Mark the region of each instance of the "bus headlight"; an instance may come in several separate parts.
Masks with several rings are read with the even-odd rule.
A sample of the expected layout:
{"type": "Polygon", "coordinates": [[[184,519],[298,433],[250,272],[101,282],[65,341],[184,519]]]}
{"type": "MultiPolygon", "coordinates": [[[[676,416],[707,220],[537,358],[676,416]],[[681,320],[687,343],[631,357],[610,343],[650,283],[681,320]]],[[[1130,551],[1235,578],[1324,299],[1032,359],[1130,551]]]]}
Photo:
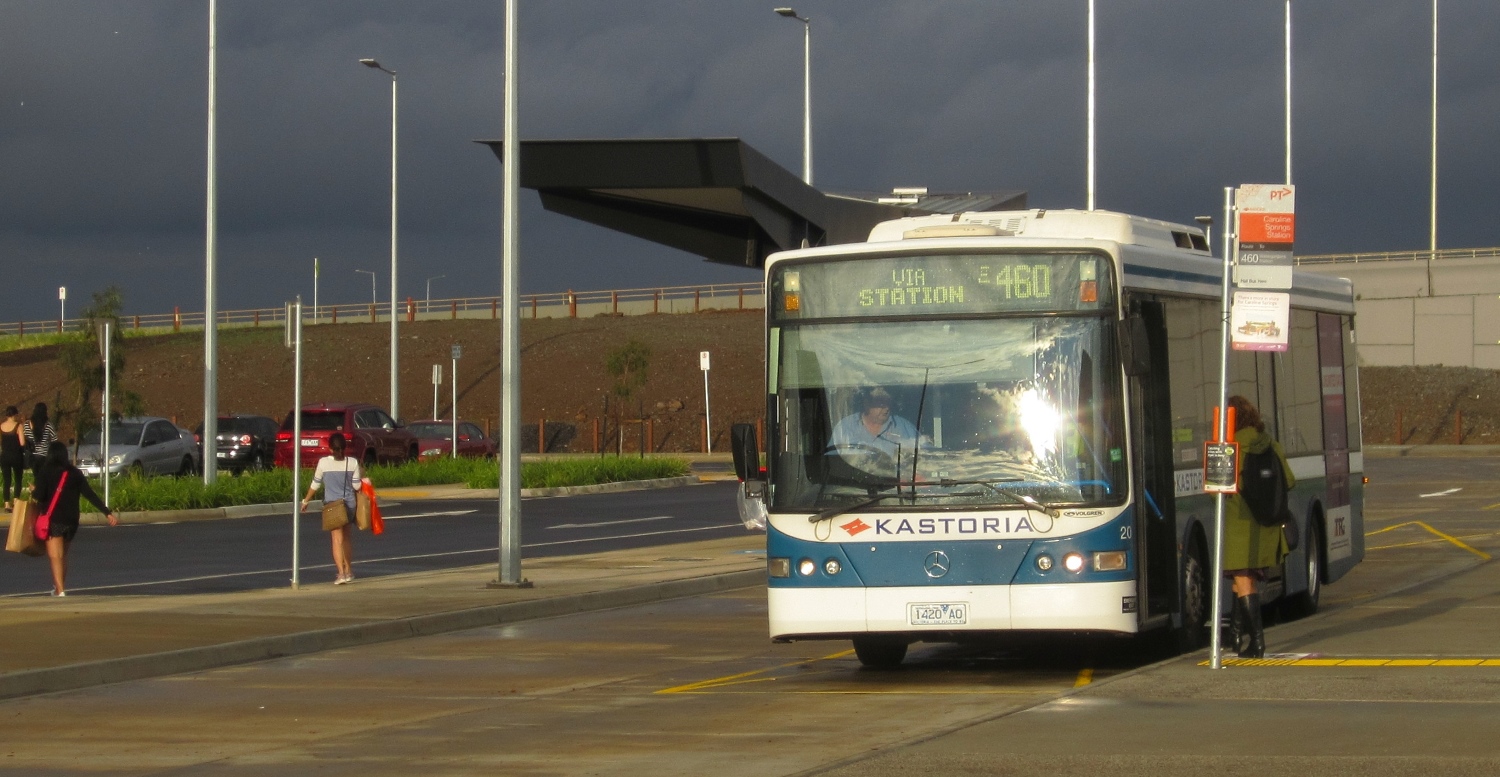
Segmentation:
{"type": "Polygon", "coordinates": [[[1083,555],[1076,552],[1066,554],[1063,561],[1064,568],[1069,572],[1078,573],[1082,571],[1085,565],[1085,560],[1083,555]]]}
{"type": "Polygon", "coordinates": [[[1121,571],[1127,569],[1127,551],[1110,551],[1108,552],[1094,552],[1093,557],[1093,567],[1095,571],[1121,571]]]}
{"type": "Polygon", "coordinates": [[[790,559],[785,557],[774,557],[768,559],[768,576],[774,578],[788,578],[790,575],[790,559]]]}
{"type": "Polygon", "coordinates": [[[1046,554],[1042,554],[1037,557],[1035,562],[1038,569],[1044,572],[1049,571],[1053,566],[1054,562],[1051,556],[1046,554]]]}
{"type": "Polygon", "coordinates": [[[801,576],[810,576],[814,574],[817,568],[815,562],[809,558],[804,558],[798,562],[798,571],[801,576]]]}
{"type": "Polygon", "coordinates": [[[841,570],[841,566],[837,559],[829,558],[824,563],[823,567],[826,574],[830,576],[837,575],[841,570]]]}

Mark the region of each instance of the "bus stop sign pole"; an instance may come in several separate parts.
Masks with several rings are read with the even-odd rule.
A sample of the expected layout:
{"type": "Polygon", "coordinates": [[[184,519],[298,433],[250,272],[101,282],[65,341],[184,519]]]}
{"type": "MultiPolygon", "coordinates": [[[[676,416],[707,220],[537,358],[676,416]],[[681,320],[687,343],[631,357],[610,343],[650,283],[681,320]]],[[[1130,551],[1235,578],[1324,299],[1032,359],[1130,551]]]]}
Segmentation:
{"type": "MultiPolygon", "coordinates": [[[[1221,639],[1224,511],[1224,493],[1216,493],[1215,498],[1215,527],[1213,535],[1213,549],[1210,618],[1210,668],[1215,669],[1222,668],[1221,639]]],[[[1225,227],[1223,231],[1224,248],[1221,313],[1221,356],[1219,402],[1221,408],[1227,407],[1227,369],[1230,311],[1229,305],[1230,295],[1229,285],[1232,238],[1237,237],[1238,225],[1233,219],[1233,188],[1225,187],[1224,204],[1225,227]]],[[[1228,412],[1218,412],[1216,439],[1220,441],[1228,440],[1226,428],[1228,412]]]]}

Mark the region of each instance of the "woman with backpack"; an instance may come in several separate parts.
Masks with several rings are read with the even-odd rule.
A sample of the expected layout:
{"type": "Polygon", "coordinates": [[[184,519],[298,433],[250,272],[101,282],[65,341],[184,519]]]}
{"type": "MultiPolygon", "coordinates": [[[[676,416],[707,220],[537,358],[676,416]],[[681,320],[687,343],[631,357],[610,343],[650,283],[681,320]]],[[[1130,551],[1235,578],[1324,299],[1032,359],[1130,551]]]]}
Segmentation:
{"type": "Polygon", "coordinates": [[[1238,656],[1244,658],[1262,658],[1265,648],[1261,609],[1262,603],[1257,584],[1266,578],[1266,570],[1281,564],[1289,551],[1279,524],[1268,525],[1254,516],[1245,498],[1246,474],[1245,459],[1272,451],[1285,477],[1285,488],[1290,489],[1295,479],[1281,446],[1267,432],[1257,408],[1245,397],[1236,395],[1229,398],[1228,403],[1236,414],[1234,439],[1238,443],[1241,459],[1239,487],[1241,491],[1225,501],[1223,552],[1224,576],[1233,580],[1234,601],[1231,618],[1232,640],[1238,656]]]}

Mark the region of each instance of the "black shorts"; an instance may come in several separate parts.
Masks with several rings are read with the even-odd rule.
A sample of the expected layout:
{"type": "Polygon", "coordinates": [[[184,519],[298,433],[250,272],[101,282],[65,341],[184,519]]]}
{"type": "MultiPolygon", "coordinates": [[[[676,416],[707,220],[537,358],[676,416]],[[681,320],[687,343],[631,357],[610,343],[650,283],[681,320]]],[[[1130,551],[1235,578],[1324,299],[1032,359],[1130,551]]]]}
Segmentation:
{"type": "Polygon", "coordinates": [[[48,538],[61,538],[70,543],[74,538],[78,529],[78,524],[57,524],[55,523],[48,526],[48,538]]]}

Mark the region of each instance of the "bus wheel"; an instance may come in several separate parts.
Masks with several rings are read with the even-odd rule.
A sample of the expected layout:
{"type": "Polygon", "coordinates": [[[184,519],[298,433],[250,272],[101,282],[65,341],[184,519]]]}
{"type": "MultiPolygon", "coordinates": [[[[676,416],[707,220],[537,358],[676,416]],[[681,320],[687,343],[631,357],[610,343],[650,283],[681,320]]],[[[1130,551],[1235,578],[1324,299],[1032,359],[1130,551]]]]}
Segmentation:
{"type": "Polygon", "coordinates": [[[863,666],[873,669],[889,670],[897,668],[903,661],[908,648],[907,642],[871,637],[859,637],[853,639],[853,645],[856,655],[863,666]]]}
{"type": "Polygon", "coordinates": [[[1287,615],[1291,618],[1307,617],[1317,612],[1321,594],[1322,548],[1320,532],[1321,517],[1315,514],[1309,522],[1309,527],[1304,547],[1306,552],[1305,569],[1308,581],[1307,589],[1291,597],[1286,601],[1287,615]]]}
{"type": "Polygon", "coordinates": [[[1178,648],[1183,652],[1189,652],[1206,644],[1206,627],[1210,614],[1210,598],[1211,594],[1207,568],[1203,559],[1204,554],[1200,543],[1192,541],[1183,562],[1182,601],[1182,626],[1177,635],[1178,648]]]}

